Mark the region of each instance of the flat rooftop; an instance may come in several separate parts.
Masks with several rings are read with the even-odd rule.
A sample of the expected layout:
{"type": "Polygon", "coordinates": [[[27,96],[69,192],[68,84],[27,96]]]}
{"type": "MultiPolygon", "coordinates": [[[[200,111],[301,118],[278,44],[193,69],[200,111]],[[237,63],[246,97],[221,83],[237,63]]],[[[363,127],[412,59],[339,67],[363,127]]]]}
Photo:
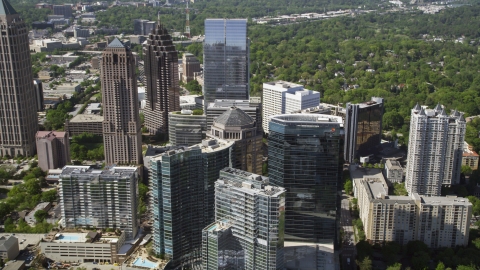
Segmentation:
{"type": "Polygon", "coordinates": [[[112,233],[103,234],[101,236],[95,232],[88,232],[77,233],[61,232],[57,233],[55,232],[51,232],[42,239],[47,242],[58,243],[85,243],[90,242],[90,239],[95,238],[97,239],[93,242],[93,244],[98,243],[114,243],[118,242],[119,236],[112,233]]]}
{"type": "Polygon", "coordinates": [[[71,119],[70,120],[71,123],[75,123],[90,122],[103,122],[104,118],[103,116],[91,114],[78,114],[71,119]]]}
{"type": "Polygon", "coordinates": [[[343,125],[343,121],[341,117],[337,116],[318,114],[285,114],[281,115],[271,116],[271,122],[283,123],[316,124],[324,123],[325,124],[332,124],[343,125]]]}
{"type": "Polygon", "coordinates": [[[137,167],[126,167],[114,166],[103,170],[93,169],[92,167],[88,166],[79,166],[67,165],[62,169],[62,173],[61,175],[84,174],[98,175],[107,176],[112,175],[124,176],[128,176],[128,177],[135,173],[137,171],[137,167]]]}

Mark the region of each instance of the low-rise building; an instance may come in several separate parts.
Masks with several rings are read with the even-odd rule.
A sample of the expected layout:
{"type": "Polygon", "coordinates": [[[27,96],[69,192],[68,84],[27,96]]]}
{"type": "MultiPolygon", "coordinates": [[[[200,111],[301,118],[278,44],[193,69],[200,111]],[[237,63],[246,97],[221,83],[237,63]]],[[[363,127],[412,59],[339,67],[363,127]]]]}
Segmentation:
{"type": "Polygon", "coordinates": [[[462,166],[469,166],[472,170],[476,170],[478,169],[479,157],[478,153],[476,153],[473,149],[473,147],[466,142],[464,142],[462,158],[462,166]]]}
{"type": "Polygon", "coordinates": [[[403,169],[399,161],[388,159],[385,161],[384,174],[386,179],[390,184],[395,183],[399,183],[403,182],[403,169]]]}
{"type": "Polygon", "coordinates": [[[132,253],[134,249],[141,241],[138,239],[131,244],[125,241],[127,237],[123,231],[119,236],[114,233],[109,233],[101,234],[96,232],[80,233],[70,233],[60,232],[62,233],[53,232],[44,237],[40,243],[41,252],[48,258],[60,262],[96,262],[123,263],[128,256],[132,253]]]}
{"type": "Polygon", "coordinates": [[[201,68],[199,60],[193,54],[189,53],[184,53],[183,56],[182,62],[183,72],[181,80],[187,83],[193,80],[194,80],[194,74],[201,71],[201,68]]]}
{"type": "Polygon", "coordinates": [[[472,204],[466,199],[453,196],[442,197],[438,196],[426,197],[414,193],[409,196],[389,196],[382,183],[376,179],[355,179],[356,191],[355,195],[358,200],[358,205],[360,209],[360,216],[365,232],[366,239],[371,243],[383,244],[392,241],[405,245],[410,241],[419,240],[431,248],[464,246],[468,244],[470,220],[472,213],[472,204]]]}
{"type": "Polygon", "coordinates": [[[100,114],[102,108],[101,107],[101,103],[91,103],[87,106],[86,111],[86,113],[89,114],[100,114]]]}
{"type": "Polygon", "coordinates": [[[100,115],[90,114],[79,114],[69,120],[66,120],[65,127],[65,131],[68,132],[69,136],[72,137],[86,132],[102,136],[103,134],[102,124],[104,119],[104,117],[100,115]]]}
{"type": "Polygon", "coordinates": [[[0,259],[3,259],[5,262],[5,259],[12,260],[16,258],[18,256],[19,252],[19,246],[18,239],[12,235],[8,236],[4,236],[0,237],[0,259]]]}

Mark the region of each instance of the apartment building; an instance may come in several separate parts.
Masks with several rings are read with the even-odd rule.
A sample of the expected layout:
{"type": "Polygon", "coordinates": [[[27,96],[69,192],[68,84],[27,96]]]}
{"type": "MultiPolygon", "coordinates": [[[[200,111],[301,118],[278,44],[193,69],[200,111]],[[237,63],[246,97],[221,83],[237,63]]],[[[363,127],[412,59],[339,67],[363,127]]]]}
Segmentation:
{"type": "Polygon", "coordinates": [[[170,143],[174,146],[189,146],[200,143],[204,139],[205,139],[207,127],[206,120],[206,116],[203,114],[199,115],[195,115],[192,110],[182,110],[168,113],[168,125],[169,139],[170,143]]]}
{"type": "Polygon", "coordinates": [[[384,174],[386,179],[390,184],[395,183],[399,183],[403,182],[403,169],[399,161],[389,159],[385,161],[384,174]]]}
{"type": "Polygon", "coordinates": [[[469,166],[472,170],[476,170],[478,169],[479,157],[478,153],[474,151],[473,147],[466,142],[465,141],[463,147],[462,162],[462,166],[469,166]]]}

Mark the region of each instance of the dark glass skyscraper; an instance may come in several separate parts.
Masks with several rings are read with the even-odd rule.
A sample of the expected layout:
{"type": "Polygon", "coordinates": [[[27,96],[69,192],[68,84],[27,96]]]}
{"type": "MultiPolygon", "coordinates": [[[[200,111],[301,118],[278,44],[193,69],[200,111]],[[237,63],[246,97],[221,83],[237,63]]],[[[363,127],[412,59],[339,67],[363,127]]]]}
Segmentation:
{"type": "Polygon", "coordinates": [[[358,104],[347,103],[346,109],[345,130],[345,138],[344,157],[345,161],[352,163],[361,156],[367,156],[374,153],[376,147],[380,145],[382,132],[382,121],[384,109],[383,102],[383,98],[372,97],[371,101],[358,104]]]}
{"type": "Polygon", "coordinates": [[[205,24],[204,57],[204,88],[205,108],[207,108],[209,103],[213,102],[217,99],[228,99],[245,100],[249,98],[249,42],[247,38],[247,19],[206,19],[205,24]]]}
{"type": "Polygon", "coordinates": [[[145,63],[144,67],[146,79],[146,105],[144,110],[145,120],[145,126],[151,134],[168,133],[168,113],[174,111],[180,111],[179,89],[178,66],[178,53],[173,44],[172,39],[163,25],[159,22],[156,27],[150,34],[143,48],[145,59],[145,63]]]}
{"type": "Polygon", "coordinates": [[[268,140],[269,149],[268,154],[270,183],[285,188],[286,193],[285,241],[320,243],[334,243],[336,236],[337,187],[340,179],[341,131],[342,118],[328,115],[311,115],[293,114],[291,115],[280,115],[272,117],[269,126],[270,134],[268,140]]]}

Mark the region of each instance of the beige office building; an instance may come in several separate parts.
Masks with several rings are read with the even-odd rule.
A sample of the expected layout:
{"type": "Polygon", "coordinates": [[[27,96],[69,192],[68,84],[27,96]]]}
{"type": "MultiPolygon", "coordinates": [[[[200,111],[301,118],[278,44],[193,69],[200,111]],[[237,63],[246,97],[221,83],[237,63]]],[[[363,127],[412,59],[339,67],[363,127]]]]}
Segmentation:
{"type": "Polygon", "coordinates": [[[135,72],[135,60],[131,50],[127,47],[119,40],[116,37],[107,47],[102,56],[101,73],[103,104],[103,113],[104,117],[103,126],[104,146],[106,165],[119,164],[141,164],[142,160],[141,145],[141,128],[140,124],[136,77],[135,72]]]}
{"type": "Polygon", "coordinates": [[[386,242],[394,241],[404,245],[413,240],[420,240],[432,248],[464,246],[468,245],[469,228],[472,211],[472,204],[466,199],[453,196],[441,197],[437,196],[427,197],[414,193],[409,196],[389,196],[381,181],[376,178],[366,177],[362,179],[355,179],[355,192],[360,210],[360,217],[363,223],[366,237],[369,242],[382,244],[386,242]]]}
{"type": "Polygon", "coordinates": [[[79,135],[83,133],[89,133],[101,136],[103,136],[103,125],[104,117],[100,115],[90,114],[78,114],[69,120],[67,118],[65,125],[65,131],[69,133],[67,134],[71,137],[79,135]]]}
{"type": "Polygon", "coordinates": [[[67,132],[51,131],[38,131],[36,135],[36,140],[38,160],[38,166],[44,171],[51,169],[55,169],[62,168],[70,162],[69,136],[67,132]]]}
{"type": "Polygon", "coordinates": [[[210,137],[228,141],[233,141],[235,143],[232,149],[231,163],[233,168],[247,171],[251,173],[258,174],[262,174],[262,164],[263,160],[262,149],[262,133],[258,129],[257,122],[240,108],[232,107],[214,120],[208,135],[210,137]]]}
{"type": "Polygon", "coordinates": [[[37,118],[36,96],[35,89],[33,82],[32,65],[30,55],[28,35],[28,28],[22,19],[7,0],[2,0],[0,3],[0,35],[0,89],[0,156],[33,156],[35,153],[35,134],[38,129],[37,118]]]}

